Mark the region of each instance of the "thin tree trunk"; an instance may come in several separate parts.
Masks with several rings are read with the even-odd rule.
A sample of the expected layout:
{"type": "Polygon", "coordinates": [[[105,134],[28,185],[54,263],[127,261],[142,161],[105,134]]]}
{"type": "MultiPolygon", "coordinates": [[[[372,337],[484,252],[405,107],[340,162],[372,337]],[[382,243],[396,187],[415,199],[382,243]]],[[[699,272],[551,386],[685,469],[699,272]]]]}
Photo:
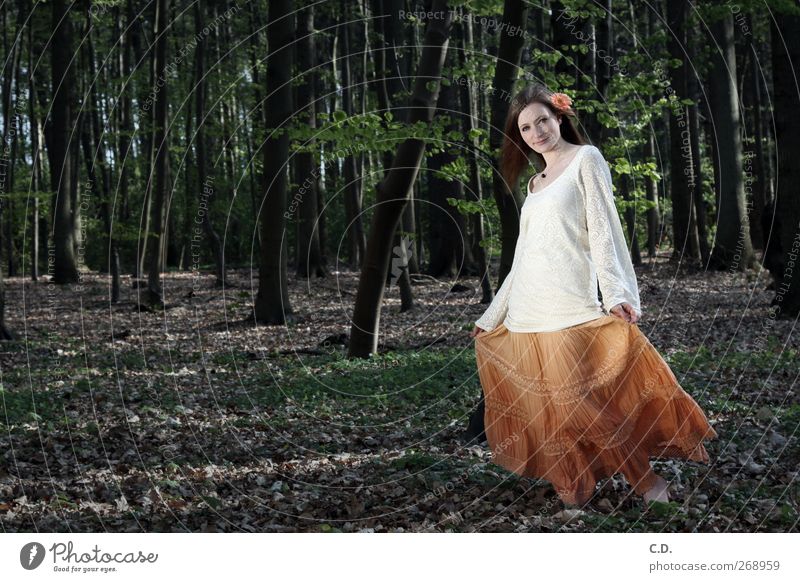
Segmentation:
{"type": "MultiPolygon", "coordinates": [[[[695,191],[693,195],[695,219],[700,256],[703,265],[707,265],[711,254],[709,245],[707,225],[707,212],[706,203],[703,196],[703,189],[698,185],[702,183],[702,168],[700,154],[701,128],[699,118],[699,104],[703,97],[698,78],[694,71],[687,70],[687,86],[688,96],[694,103],[688,106],[689,120],[689,130],[691,138],[691,153],[692,173],[694,177],[695,191]]],[[[697,56],[698,35],[692,33],[689,45],[690,55],[690,61],[694,61],[697,56]]]]}
{"type": "Polygon", "coordinates": [[[153,138],[152,147],[155,151],[155,187],[153,191],[152,214],[151,221],[153,229],[152,235],[148,240],[148,252],[150,259],[147,289],[147,301],[149,306],[163,307],[161,276],[163,269],[165,241],[164,237],[166,229],[164,210],[168,189],[169,138],[167,120],[168,105],[167,96],[166,68],[168,7],[168,0],[157,0],[155,26],[155,61],[154,74],[156,82],[153,86],[162,85],[157,91],[155,97],[153,138]]]}
{"type": "MultiPolygon", "coordinates": [[[[699,261],[699,245],[693,209],[693,195],[696,195],[697,187],[695,177],[684,171],[688,165],[691,170],[691,148],[689,142],[683,139],[689,134],[687,110],[684,104],[674,103],[670,118],[670,191],[672,200],[674,244],[673,259],[694,262],[699,261]]],[[[686,5],[682,2],[667,2],[667,24],[672,32],[669,37],[668,47],[670,58],[679,59],[685,62],[686,31],[686,5]]],[[[670,80],[678,99],[687,98],[687,67],[685,66],[670,70],[670,80]]]]}
{"type": "MultiPolygon", "coordinates": [[[[193,134],[193,111],[192,99],[187,99],[185,107],[184,131],[185,141],[184,188],[184,201],[185,207],[183,229],[183,239],[180,262],[180,269],[191,271],[195,269],[197,264],[195,260],[199,255],[199,251],[194,253],[199,237],[199,232],[194,232],[194,215],[190,210],[193,205],[195,191],[193,184],[193,172],[197,165],[193,150],[194,139],[193,134]]],[[[197,84],[197,68],[196,61],[192,71],[190,86],[194,92],[198,91],[197,84]]]]}
{"type": "MultiPolygon", "coordinates": [[[[32,164],[31,173],[31,188],[34,193],[31,203],[31,275],[32,281],[37,281],[39,277],[39,196],[43,188],[43,173],[41,157],[44,153],[43,149],[41,124],[36,112],[36,93],[34,77],[32,73],[33,69],[33,46],[32,27],[28,27],[28,91],[29,121],[31,129],[31,141],[30,139],[32,164]]],[[[28,9],[31,9],[31,0],[28,0],[28,9]]]]}
{"type": "Polygon", "coordinates": [[[128,167],[132,162],[128,157],[130,150],[133,125],[131,111],[131,99],[128,81],[131,77],[131,65],[130,61],[132,34],[128,29],[134,25],[135,15],[133,11],[133,0],[127,0],[126,17],[126,25],[121,32],[120,43],[120,68],[121,78],[125,84],[120,91],[119,122],[120,131],[118,156],[119,172],[120,219],[124,224],[130,219],[130,210],[128,180],[128,167]]]}
{"type": "Polygon", "coordinates": [[[89,66],[89,78],[93,80],[90,91],[91,107],[91,131],[94,149],[89,142],[89,131],[85,131],[85,158],[94,192],[99,194],[101,210],[104,225],[105,247],[107,254],[107,267],[111,277],[111,302],[115,303],[119,300],[120,286],[119,256],[116,242],[113,237],[113,218],[111,208],[111,181],[110,170],[107,166],[107,156],[101,128],[100,109],[100,103],[97,94],[96,72],[94,46],[91,23],[91,15],[87,7],[86,17],[87,21],[87,58],[89,66]],[[95,166],[99,169],[100,177],[99,185],[96,176],[95,166]]]}
{"type": "MultiPolygon", "coordinates": [[[[656,257],[661,238],[661,216],[658,184],[654,178],[648,176],[645,180],[646,197],[648,202],[652,203],[652,207],[647,210],[647,237],[648,255],[651,259],[656,257]]],[[[645,145],[645,160],[655,160],[658,165],[656,158],[655,137],[652,132],[649,132],[645,145]]],[[[655,20],[656,16],[656,12],[652,10],[648,12],[648,16],[645,22],[645,34],[648,39],[656,27],[655,20]]],[[[652,106],[653,102],[653,98],[648,95],[647,100],[648,106],[652,106]]]]}
{"type": "MultiPolygon", "coordinates": [[[[745,160],[746,189],[751,191],[751,209],[750,232],[754,247],[764,250],[764,233],[762,229],[762,215],[767,202],[765,153],[763,145],[764,137],[764,130],[762,122],[762,110],[759,70],[752,58],[744,82],[744,97],[746,105],[749,106],[749,124],[753,129],[753,150],[747,153],[745,160]]],[[[746,46],[752,53],[757,54],[758,47],[751,37],[746,46]]],[[[749,30],[753,30],[750,14],[744,15],[749,30]]]]}
{"type": "MultiPolygon", "coordinates": [[[[429,179],[429,199],[431,203],[429,217],[430,260],[428,266],[428,273],[434,277],[452,277],[460,267],[466,267],[466,272],[475,272],[470,253],[466,252],[468,247],[464,245],[466,228],[462,214],[448,202],[446,198],[453,198],[460,201],[464,199],[463,183],[459,180],[451,181],[441,174],[443,168],[456,161],[456,155],[450,152],[451,147],[446,143],[444,151],[435,153],[428,161],[429,179]]],[[[451,120],[447,127],[446,132],[457,132],[460,128],[455,119],[457,108],[455,87],[452,81],[441,88],[438,107],[439,115],[448,116],[451,120]]]]}
{"type": "MultiPolygon", "coordinates": [[[[157,146],[155,142],[154,105],[150,100],[151,88],[155,87],[157,77],[155,72],[156,64],[156,52],[148,49],[147,53],[151,53],[151,61],[149,69],[149,83],[138,99],[140,104],[147,103],[150,108],[145,112],[140,111],[139,118],[140,148],[147,163],[149,176],[145,183],[139,225],[139,239],[137,249],[137,257],[134,276],[141,278],[144,274],[148,247],[151,236],[151,220],[153,201],[154,181],[152,177],[152,170],[156,163],[155,157],[157,146]]],[[[132,44],[136,63],[142,62],[143,58],[139,33],[144,34],[144,28],[140,23],[131,28],[132,36],[132,44]]],[[[154,2],[154,8],[158,5],[154,2]]]]}
{"type": "MultiPolygon", "coordinates": [[[[460,82],[461,90],[461,110],[467,114],[462,116],[462,130],[465,137],[465,149],[467,153],[470,176],[468,186],[467,199],[482,205],[483,195],[478,148],[479,146],[478,138],[472,135],[477,129],[478,112],[473,83],[468,82],[460,82]]],[[[475,258],[480,276],[480,284],[482,291],[481,303],[490,303],[494,296],[489,275],[488,264],[485,248],[479,244],[484,238],[483,212],[477,212],[470,215],[472,252],[475,258]]],[[[460,65],[464,68],[473,61],[472,52],[474,45],[472,23],[471,19],[461,20],[462,32],[462,50],[458,52],[460,65]]]]}
{"type": "MultiPolygon", "coordinates": [[[[361,154],[353,153],[345,157],[343,161],[344,169],[344,197],[346,217],[348,226],[349,258],[350,265],[354,268],[360,267],[363,261],[365,246],[365,240],[360,200],[361,196],[360,187],[361,181],[358,158],[361,154]]],[[[343,109],[348,117],[353,116],[353,102],[354,98],[350,62],[351,58],[350,27],[346,18],[341,24],[339,28],[342,41],[342,99],[343,109]]],[[[342,0],[343,13],[346,13],[346,1],[342,0]]]]}
{"type": "Polygon", "coordinates": [[[205,100],[207,85],[204,58],[206,47],[206,35],[202,34],[204,26],[202,10],[198,2],[194,6],[195,29],[196,35],[201,37],[197,44],[195,52],[195,77],[198,85],[194,88],[195,95],[196,123],[197,127],[196,139],[198,186],[201,192],[196,221],[202,221],[203,232],[208,239],[215,262],[216,286],[222,286],[225,282],[225,274],[224,251],[220,239],[213,226],[211,215],[212,204],[211,199],[215,192],[213,185],[213,177],[207,175],[207,165],[205,125],[206,121],[205,100]]]}
{"type": "MultiPolygon", "coordinates": [[[[298,194],[299,203],[297,211],[297,275],[302,278],[325,277],[326,273],[322,263],[319,234],[317,223],[319,212],[317,205],[318,199],[319,169],[315,164],[314,154],[310,152],[300,152],[295,156],[298,175],[297,187],[301,189],[298,194]]],[[[305,72],[297,89],[298,100],[297,111],[311,129],[316,128],[315,83],[315,72],[314,14],[313,7],[309,5],[297,14],[297,44],[298,70],[305,72]]]]}

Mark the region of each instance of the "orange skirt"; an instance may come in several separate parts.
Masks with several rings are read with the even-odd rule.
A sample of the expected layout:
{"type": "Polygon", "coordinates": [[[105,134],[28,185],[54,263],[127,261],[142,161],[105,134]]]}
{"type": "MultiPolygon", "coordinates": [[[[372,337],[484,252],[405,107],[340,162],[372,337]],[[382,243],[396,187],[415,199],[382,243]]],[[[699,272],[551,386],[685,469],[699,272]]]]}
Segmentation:
{"type": "Polygon", "coordinates": [[[598,480],[621,472],[637,494],[642,494],[656,484],[657,478],[650,465],[650,457],[669,457],[708,462],[709,458],[702,440],[718,437],[700,407],[681,387],[668,365],[637,326],[614,316],[607,315],[583,324],[552,332],[513,333],[502,324],[475,337],[475,345],[478,371],[485,398],[485,432],[495,463],[521,476],[538,477],[551,482],[564,503],[583,504],[591,498],[598,480]]]}

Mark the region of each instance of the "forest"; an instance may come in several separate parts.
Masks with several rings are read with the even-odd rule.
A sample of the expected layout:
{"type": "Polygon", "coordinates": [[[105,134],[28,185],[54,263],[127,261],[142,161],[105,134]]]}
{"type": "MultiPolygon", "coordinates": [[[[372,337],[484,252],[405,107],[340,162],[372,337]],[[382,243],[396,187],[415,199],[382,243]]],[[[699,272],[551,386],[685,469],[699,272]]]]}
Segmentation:
{"type": "Polygon", "coordinates": [[[800,6],[792,0],[624,0],[0,0],[2,28],[0,113],[0,524],[4,532],[797,532],[800,519],[800,416],[797,319],[800,312],[800,114],[800,6]],[[616,204],[638,280],[644,315],[639,325],[721,436],[708,445],[711,464],[654,460],[678,495],[643,512],[621,475],[606,479],[588,506],[566,509],[546,481],[517,476],[494,465],[480,430],[481,391],[470,332],[511,269],[531,167],[516,184],[505,181],[498,162],[511,97],[534,81],[571,96],[586,141],[600,148],[611,169],[616,204]]]}

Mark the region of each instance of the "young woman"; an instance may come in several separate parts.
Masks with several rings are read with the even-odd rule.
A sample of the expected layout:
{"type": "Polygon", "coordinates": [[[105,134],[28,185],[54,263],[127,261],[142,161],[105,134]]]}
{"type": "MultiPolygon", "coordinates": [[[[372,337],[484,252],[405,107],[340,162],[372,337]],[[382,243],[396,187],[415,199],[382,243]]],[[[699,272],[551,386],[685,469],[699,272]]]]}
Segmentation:
{"type": "Polygon", "coordinates": [[[543,170],[530,179],[520,218],[520,232],[511,269],[489,307],[474,327],[478,371],[485,398],[485,429],[494,462],[520,475],[550,480],[564,503],[581,506],[592,497],[598,480],[621,472],[635,491],[647,500],[669,501],[666,481],[652,470],[649,457],[672,457],[709,462],[703,440],[717,437],[699,406],[681,387],[669,367],[636,325],[642,314],[636,278],[614,202],[610,170],[598,147],[586,144],[571,120],[576,115],[570,98],[536,83],[520,92],[512,102],[506,123],[501,168],[508,183],[513,185],[533,158],[543,170]]]}

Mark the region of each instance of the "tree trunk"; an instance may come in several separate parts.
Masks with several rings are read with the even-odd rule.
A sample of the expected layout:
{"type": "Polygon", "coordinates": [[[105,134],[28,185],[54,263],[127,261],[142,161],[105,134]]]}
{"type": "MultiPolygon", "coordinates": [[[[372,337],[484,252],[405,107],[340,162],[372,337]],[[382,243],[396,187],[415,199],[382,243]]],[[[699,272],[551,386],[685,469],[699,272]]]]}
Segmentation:
{"type": "MultiPolygon", "coordinates": [[[[5,291],[3,269],[0,267],[0,341],[7,340],[11,340],[15,339],[14,334],[10,331],[5,322],[5,291]]],[[[2,216],[2,205],[0,205],[0,219],[2,216]]]]}
{"type": "MultiPolygon", "coordinates": [[[[349,261],[352,268],[357,268],[361,266],[365,250],[365,241],[361,207],[360,173],[358,166],[358,159],[361,153],[351,153],[344,158],[344,197],[346,217],[348,228],[349,254],[349,261]]],[[[353,116],[353,94],[350,61],[351,48],[350,43],[350,25],[345,18],[339,28],[342,41],[342,99],[343,109],[348,117],[353,116]]],[[[346,13],[346,2],[342,0],[343,13],[346,13]]]]}
{"type": "Polygon", "coordinates": [[[269,49],[267,61],[265,112],[268,136],[263,147],[264,155],[264,182],[266,186],[266,194],[260,213],[261,238],[259,284],[254,313],[257,322],[280,325],[286,322],[286,316],[292,313],[288,295],[286,233],[287,182],[286,169],[289,157],[289,140],[285,131],[276,137],[273,132],[284,124],[293,115],[291,82],[293,62],[291,44],[295,38],[294,9],[291,0],[274,0],[269,3],[269,23],[267,32],[269,49]]]}
{"type": "MultiPolygon", "coordinates": [[[[381,307],[385,284],[385,276],[389,266],[394,234],[419,171],[426,143],[415,139],[407,139],[399,146],[389,174],[378,184],[376,203],[356,299],[351,330],[348,357],[367,357],[377,351],[381,307]]],[[[422,53],[411,99],[407,123],[412,124],[421,121],[430,124],[433,118],[439,91],[440,78],[448,44],[452,17],[447,0],[434,0],[432,9],[445,17],[430,20],[427,26],[422,53]]]]}
{"type": "MultiPolygon", "coordinates": [[[[698,185],[702,183],[702,167],[700,155],[701,128],[699,118],[699,104],[704,97],[700,88],[697,76],[693,71],[687,71],[687,89],[689,97],[695,102],[688,106],[689,118],[689,130],[691,138],[691,152],[692,174],[697,185],[693,196],[695,217],[700,256],[703,265],[708,264],[711,253],[709,246],[707,223],[707,210],[703,189],[698,185]]],[[[690,56],[690,61],[694,61],[698,56],[698,35],[693,33],[689,44],[690,56]]]]}
{"type": "MultiPolygon", "coordinates": [[[[690,138],[686,106],[677,102],[671,105],[670,128],[670,190],[673,212],[673,236],[674,242],[673,259],[694,262],[699,261],[699,246],[693,209],[693,197],[697,192],[696,178],[684,170],[691,170],[691,150],[690,143],[686,137],[690,138]]],[[[686,28],[686,5],[682,2],[667,2],[667,24],[672,33],[669,37],[668,46],[670,58],[681,59],[685,64],[686,28]]],[[[675,69],[670,69],[670,81],[678,100],[687,98],[686,65],[675,69]]]]}
{"type": "Polygon", "coordinates": [[[740,126],[738,89],[736,83],[736,62],[734,45],[733,14],[727,13],[723,18],[712,23],[711,29],[720,48],[713,56],[713,65],[710,70],[711,92],[710,108],[714,112],[716,141],[714,153],[719,162],[719,172],[715,177],[719,202],[717,231],[710,261],[711,266],[721,270],[729,269],[743,271],[754,265],[754,257],[750,235],[742,174],[742,146],[740,126]]]}
{"type": "MultiPolygon", "coordinates": [[[[131,135],[133,131],[133,124],[131,110],[131,98],[127,85],[121,90],[119,112],[119,122],[120,132],[118,144],[119,176],[120,218],[123,223],[127,222],[130,217],[129,191],[128,184],[128,165],[134,161],[128,159],[131,143],[131,135]]],[[[135,15],[133,11],[133,0],[127,0],[126,17],[126,25],[121,32],[120,41],[120,73],[123,80],[131,79],[131,66],[130,61],[132,33],[129,29],[135,25],[135,15]]]]}
{"type": "MultiPolygon", "coordinates": [[[[612,70],[613,61],[610,57],[614,57],[614,46],[613,25],[614,21],[612,5],[612,0],[603,0],[604,16],[602,20],[596,27],[596,36],[597,48],[603,51],[605,58],[600,58],[597,67],[597,99],[605,100],[612,76],[616,71],[612,70]]],[[[605,143],[609,130],[602,123],[598,123],[598,130],[594,137],[599,141],[596,143],[605,143]]],[[[645,32],[644,38],[649,38],[649,33],[645,32]]],[[[655,10],[649,10],[649,14],[654,14],[655,10]]],[[[649,21],[645,20],[645,27],[649,21]]]]}
{"type": "MultiPolygon", "coordinates": [[[[185,142],[185,161],[183,165],[184,191],[184,201],[185,207],[182,236],[183,240],[180,256],[180,269],[192,272],[197,268],[197,260],[199,260],[199,253],[198,244],[201,230],[195,231],[195,217],[191,211],[196,193],[193,180],[193,173],[197,167],[197,162],[194,156],[194,134],[193,129],[194,111],[191,99],[187,99],[185,106],[184,130],[185,142]]],[[[190,86],[194,92],[198,92],[197,63],[195,56],[195,65],[192,71],[190,86]]]]}
{"type": "MultiPolygon", "coordinates": [[[[2,163],[8,167],[3,168],[4,188],[0,188],[9,194],[14,193],[14,184],[15,170],[21,127],[21,121],[17,106],[20,90],[20,63],[22,51],[22,41],[26,18],[26,14],[22,0],[18,0],[16,25],[14,29],[14,36],[10,51],[3,64],[3,114],[4,118],[2,147],[7,151],[10,142],[10,156],[6,155],[2,156],[2,163]]],[[[5,233],[4,247],[6,252],[7,267],[9,276],[17,276],[17,264],[15,247],[13,239],[14,225],[14,201],[11,197],[7,202],[7,211],[2,226],[5,233]]]]}
{"type": "MultiPolygon", "coordinates": [[[[299,152],[295,158],[299,178],[297,186],[300,190],[298,196],[299,204],[297,210],[297,276],[306,278],[327,276],[322,261],[319,234],[317,227],[319,212],[317,204],[319,177],[319,169],[315,164],[315,155],[310,152],[299,152]]],[[[304,116],[309,127],[316,128],[315,83],[315,73],[314,12],[310,5],[297,14],[297,42],[298,70],[305,72],[297,89],[298,98],[297,109],[299,115],[304,116]]]]}
{"type": "Polygon", "coordinates": [[[53,281],[58,284],[74,283],[80,281],[74,247],[74,227],[72,202],[73,198],[72,185],[71,134],[73,130],[72,107],[72,89],[73,77],[71,63],[72,55],[72,37],[69,9],[64,0],[53,0],[52,9],[52,26],[53,34],[51,39],[52,83],[54,93],[52,101],[52,136],[50,154],[51,187],[55,193],[54,222],[54,248],[53,281]]]}
{"type": "MultiPolygon", "coordinates": [[[[397,118],[397,108],[389,97],[399,100],[403,87],[397,69],[397,60],[395,56],[395,43],[400,34],[398,27],[401,21],[393,15],[403,8],[400,0],[373,0],[373,15],[377,36],[374,52],[375,70],[378,102],[381,113],[390,112],[397,118]]],[[[414,221],[414,200],[413,195],[404,209],[400,228],[394,234],[392,266],[386,280],[390,286],[395,280],[400,288],[401,304],[400,312],[405,312],[414,308],[413,291],[409,275],[416,266],[414,238],[415,234],[414,221]]],[[[392,154],[388,150],[383,153],[383,176],[388,175],[392,161],[392,154]]]]}
{"type": "MultiPolygon", "coordinates": [[[[156,146],[154,140],[153,104],[150,100],[150,94],[156,84],[156,57],[155,52],[148,49],[147,53],[152,53],[149,69],[149,84],[143,88],[138,100],[139,104],[147,103],[150,108],[146,111],[141,111],[142,107],[140,105],[139,122],[140,148],[146,161],[146,166],[149,176],[145,183],[138,227],[139,231],[139,239],[137,247],[137,258],[134,270],[134,276],[138,278],[144,274],[148,245],[151,235],[151,219],[154,189],[152,175],[152,169],[155,165],[155,158],[156,146]]],[[[142,50],[139,34],[144,35],[143,27],[139,20],[135,19],[136,24],[131,27],[132,43],[135,63],[142,63],[145,56],[142,50]]],[[[151,3],[155,10],[156,3],[151,3]]]]}
{"type": "MultiPolygon", "coordinates": [[[[462,116],[462,131],[465,137],[465,150],[467,154],[470,175],[468,187],[468,199],[475,203],[482,204],[483,198],[483,192],[478,153],[479,142],[477,137],[473,137],[473,133],[477,128],[478,111],[476,98],[473,84],[469,82],[460,82],[461,90],[461,110],[466,114],[462,116]]],[[[477,262],[478,271],[481,277],[480,284],[482,292],[481,304],[490,303],[494,296],[489,275],[488,264],[485,248],[479,244],[484,238],[483,213],[477,212],[470,215],[472,252],[477,262]]],[[[459,55],[460,65],[464,68],[472,59],[471,52],[474,48],[473,32],[471,19],[467,19],[461,22],[462,30],[462,46],[459,55]]],[[[464,81],[470,80],[466,77],[464,81]]]]}
{"type": "Polygon", "coordinates": [[[84,156],[95,199],[99,199],[104,226],[105,246],[107,253],[107,269],[111,276],[111,302],[115,303],[119,300],[120,288],[119,258],[116,242],[113,237],[113,219],[111,207],[111,181],[110,170],[107,165],[107,155],[104,143],[100,113],[100,102],[97,95],[97,81],[94,46],[91,22],[92,16],[87,7],[86,17],[87,25],[86,41],[89,76],[92,81],[90,92],[91,107],[90,128],[84,131],[84,156]],[[98,171],[100,175],[99,181],[97,177],[98,171]],[[91,131],[91,142],[89,138],[91,131]]]}
{"type": "MultiPolygon", "coordinates": [[[[463,183],[457,180],[451,181],[441,174],[442,169],[456,160],[456,155],[450,152],[452,147],[445,142],[444,150],[431,156],[428,161],[428,176],[430,208],[429,218],[430,259],[427,272],[434,277],[452,277],[463,266],[471,267],[471,255],[465,252],[467,248],[464,243],[466,229],[462,214],[448,202],[446,198],[464,199],[463,183]]],[[[451,120],[447,127],[447,132],[456,131],[460,129],[454,118],[457,110],[454,82],[450,81],[441,88],[439,99],[438,114],[448,116],[451,120]]]]}
{"type": "MultiPolygon", "coordinates": [[[[11,53],[8,57],[8,64],[4,63],[4,75],[2,83],[3,128],[2,141],[0,145],[0,196],[4,197],[13,191],[13,179],[14,153],[7,157],[7,150],[9,139],[16,143],[16,135],[20,128],[19,117],[16,111],[12,111],[12,84],[18,64],[18,58],[21,51],[21,34],[20,17],[15,31],[16,35],[11,48],[11,53]],[[15,134],[10,137],[11,130],[15,134]]],[[[13,335],[7,327],[5,321],[5,288],[2,261],[0,261],[0,341],[14,339],[13,335]]],[[[9,230],[0,229],[0,253],[3,248],[10,249],[10,245],[5,237],[9,236],[9,230]]],[[[5,225],[5,220],[10,222],[10,217],[4,217],[5,199],[0,197],[0,225],[5,225]]],[[[8,5],[3,5],[3,20],[5,20],[5,11],[8,5]]]]}
{"type": "Polygon", "coordinates": [[[264,113],[259,70],[258,56],[262,50],[260,40],[262,27],[260,15],[253,2],[247,2],[250,39],[250,63],[252,74],[252,85],[254,89],[255,106],[250,119],[251,131],[247,133],[249,168],[251,191],[251,204],[253,216],[256,223],[254,228],[256,232],[259,246],[261,245],[261,232],[258,226],[258,206],[256,198],[258,193],[265,190],[262,173],[256,171],[254,160],[256,149],[254,141],[254,133],[266,127],[264,113]]]}
{"type": "Polygon", "coordinates": [[[199,2],[194,5],[195,32],[200,38],[196,46],[195,55],[195,76],[197,84],[195,88],[196,141],[198,184],[200,195],[198,208],[194,224],[201,222],[204,233],[208,240],[215,263],[216,286],[225,285],[226,275],[224,259],[224,251],[220,238],[214,228],[211,216],[212,204],[211,200],[215,192],[213,185],[213,176],[207,176],[206,136],[205,132],[206,114],[205,103],[207,83],[204,58],[207,45],[206,40],[207,36],[202,33],[204,26],[202,9],[199,2]]]}
{"type": "Polygon", "coordinates": [[[163,307],[161,276],[163,269],[164,236],[166,228],[164,212],[165,201],[168,195],[168,186],[169,140],[167,120],[168,105],[167,96],[166,67],[168,8],[168,0],[157,0],[155,24],[155,65],[154,70],[156,93],[155,97],[153,138],[152,147],[155,151],[155,187],[153,192],[151,224],[153,229],[152,236],[148,238],[148,254],[150,259],[147,289],[147,301],[151,306],[163,307]]]}
{"type": "MultiPolygon", "coordinates": [[[[661,241],[661,218],[659,194],[659,188],[658,184],[654,178],[648,176],[645,180],[646,199],[654,205],[647,210],[647,239],[648,255],[651,259],[656,257],[659,245],[661,241]]],[[[645,144],[645,160],[656,160],[656,145],[654,133],[649,131],[645,144]]],[[[652,31],[656,29],[655,18],[655,11],[652,10],[648,12],[648,17],[645,21],[645,34],[648,39],[651,35],[652,31]]],[[[653,98],[648,95],[647,102],[650,108],[653,104],[653,98]]]]}
{"type": "Polygon", "coordinates": [[[796,65],[800,60],[800,14],[780,14],[780,28],[771,18],[773,83],[774,93],[774,116],[777,159],[775,196],[777,214],[780,218],[781,226],[779,232],[772,234],[779,236],[783,253],[783,267],[776,275],[776,294],[771,304],[777,307],[777,317],[782,318],[796,318],[800,311],[800,276],[798,276],[797,257],[800,246],[800,171],[796,154],[800,149],[800,118],[797,114],[797,94],[795,78],[796,65]]]}
{"type": "MultiPolygon", "coordinates": [[[[750,233],[754,248],[764,249],[764,233],[762,229],[762,214],[767,202],[766,179],[767,166],[764,162],[764,130],[762,122],[762,109],[759,68],[752,60],[747,69],[744,81],[744,101],[746,105],[745,111],[749,111],[749,122],[744,125],[752,127],[753,149],[745,153],[745,191],[750,190],[750,199],[749,204],[751,208],[750,233]]],[[[746,46],[751,52],[757,52],[759,48],[751,37],[746,46]]],[[[753,30],[752,19],[749,14],[743,15],[749,30],[753,30]]]]}
{"type": "MultiPolygon", "coordinates": [[[[37,281],[39,277],[39,243],[40,239],[39,220],[39,196],[43,189],[43,179],[42,156],[44,152],[42,141],[42,132],[41,123],[36,112],[36,91],[33,74],[34,52],[32,29],[34,27],[28,26],[28,91],[29,121],[31,129],[31,158],[32,162],[31,175],[31,189],[34,193],[31,205],[31,277],[33,281],[37,281]]],[[[31,0],[28,0],[28,11],[31,11],[31,0]]]]}

